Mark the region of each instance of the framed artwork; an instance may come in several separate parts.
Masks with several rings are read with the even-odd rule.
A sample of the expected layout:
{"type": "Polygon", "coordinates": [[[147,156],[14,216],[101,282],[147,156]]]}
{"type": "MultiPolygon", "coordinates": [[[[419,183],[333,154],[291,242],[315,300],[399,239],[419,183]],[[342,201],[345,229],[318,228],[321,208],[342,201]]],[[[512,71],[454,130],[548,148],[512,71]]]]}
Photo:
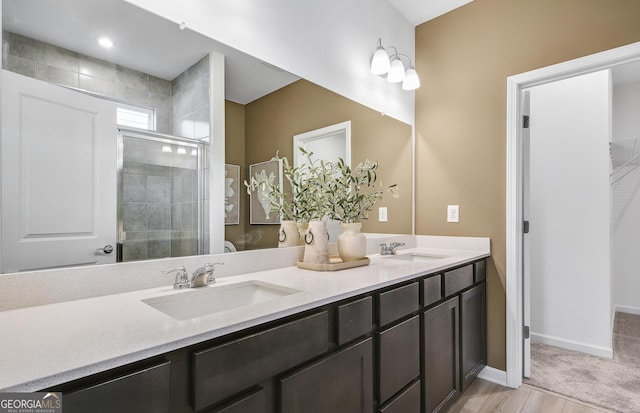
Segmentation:
{"type": "Polygon", "coordinates": [[[225,221],[225,225],[235,225],[239,224],[240,210],[240,165],[225,164],[225,221]]]}
{"type": "MultiPolygon", "coordinates": [[[[250,224],[281,224],[281,217],[277,212],[271,210],[270,201],[267,195],[259,188],[250,194],[250,224]]],[[[279,188],[282,188],[283,182],[282,162],[279,160],[271,160],[264,162],[250,165],[249,170],[249,179],[258,177],[264,175],[269,182],[277,184],[279,188]]]]}

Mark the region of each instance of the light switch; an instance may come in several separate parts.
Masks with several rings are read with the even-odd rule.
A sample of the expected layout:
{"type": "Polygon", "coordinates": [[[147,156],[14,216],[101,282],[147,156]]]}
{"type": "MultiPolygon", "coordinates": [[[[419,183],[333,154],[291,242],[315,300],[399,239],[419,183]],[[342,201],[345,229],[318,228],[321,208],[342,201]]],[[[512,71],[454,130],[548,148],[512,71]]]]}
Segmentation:
{"type": "Polygon", "coordinates": [[[387,222],[388,220],[387,211],[387,207],[379,207],[379,222],[387,222]]]}
{"type": "Polygon", "coordinates": [[[448,205],[447,212],[447,222],[459,222],[459,205],[448,205]]]}

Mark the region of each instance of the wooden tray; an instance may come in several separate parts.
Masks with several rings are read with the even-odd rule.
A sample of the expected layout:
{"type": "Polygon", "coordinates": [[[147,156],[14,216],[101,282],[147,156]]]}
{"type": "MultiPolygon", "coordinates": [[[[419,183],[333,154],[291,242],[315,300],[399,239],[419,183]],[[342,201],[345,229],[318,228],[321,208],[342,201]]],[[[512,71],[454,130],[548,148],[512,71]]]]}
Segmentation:
{"type": "Polygon", "coordinates": [[[354,261],[344,262],[338,257],[330,257],[330,263],[326,264],[316,264],[308,263],[301,261],[297,261],[296,264],[298,268],[311,270],[318,271],[335,271],[369,265],[370,260],[367,256],[363,259],[354,261]]]}

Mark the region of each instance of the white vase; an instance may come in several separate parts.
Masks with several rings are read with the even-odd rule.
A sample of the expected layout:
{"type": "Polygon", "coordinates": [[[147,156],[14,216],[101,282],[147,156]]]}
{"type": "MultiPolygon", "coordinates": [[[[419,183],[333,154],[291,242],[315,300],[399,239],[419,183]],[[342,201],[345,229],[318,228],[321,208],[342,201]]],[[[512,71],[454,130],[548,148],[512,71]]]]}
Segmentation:
{"type": "Polygon", "coordinates": [[[366,237],[361,231],[362,223],[342,223],[343,232],[338,238],[338,252],[343,262],[359,260],[365,258],[366,254],[366,237]]]}
{"type": "Polygon", "coordinates": [[[278,234],[278,247],[287,247],[294,246],[298,245],[298,243],[300,236],[296,222],[291,220],[282,220],[280,228],[278,234]]]}
{"type": "Polygon", "coordinates": [[[299,236],[297,245],[302,246],[306,245],[305,244],[304,238],[309,226],[309,222],[298,222],[297,224],[298,232],[299,236]]]}
{"type": "Polygon", "coordinates": [[[304,262],[312,264],[329,264],[328,234],[326,225],[326,221],[319,221],[311,221],[304,238],[305,244],[305,248],[303,258],[304,262]]]}

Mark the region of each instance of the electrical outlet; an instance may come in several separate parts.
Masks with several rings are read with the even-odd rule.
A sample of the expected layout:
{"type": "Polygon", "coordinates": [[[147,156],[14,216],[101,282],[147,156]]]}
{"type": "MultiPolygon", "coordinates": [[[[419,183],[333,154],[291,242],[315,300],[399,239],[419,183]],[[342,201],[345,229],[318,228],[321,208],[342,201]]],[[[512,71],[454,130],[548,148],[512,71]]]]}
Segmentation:
{"type": "Polygon", "coordinates": [[[448,205],[447,212],[447,222],[451,222],[455,223],[459,222],[459,205],[448,205]]]}
{"type": "Polygon", "coordinates": [[[387,207],[379,207],[379,222],[387,222],[388,220],[387,211],[387,207]]]}

